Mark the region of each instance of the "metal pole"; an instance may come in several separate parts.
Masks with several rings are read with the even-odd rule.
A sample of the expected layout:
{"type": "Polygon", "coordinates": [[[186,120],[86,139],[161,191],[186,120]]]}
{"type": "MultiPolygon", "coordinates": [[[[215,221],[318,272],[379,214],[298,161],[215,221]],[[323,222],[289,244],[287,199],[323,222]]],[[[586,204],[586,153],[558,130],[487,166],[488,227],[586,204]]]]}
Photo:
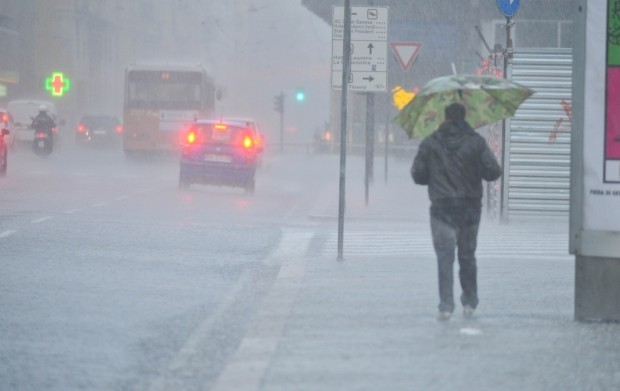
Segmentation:
{"type": "Polygon", "coordinates": [[[284,149],[283,147],[284,141],[284,119],[283,121],[284,113],[284,94],[282,91],[280,94],[281,109],[280,112],[280,152],[282,153],[284,149]]]}
{"type": "Polygon", "coordinates": [[[369,202],[369,186],[373,176],[373,157],[374,147],[373,143],[374,139],[374,93],[366,93],[366,138],[365,171],[365,205],[368,206],[369,202]]]}
{"type": "Polygon", "coordinates": [[[340,165],[339,188],[339,205],[338,228],[338,260],[343,260],[343,244],[344,224],[345,202],[345,181],[346,165],[347,107],[347,97],[350,69],[350,49],[351,33],[350,29],[351,13],[350,0],[345,0],[344,7],[344,26],[343,49],[342,95],[341,102],[341,121],[340,144],[340,165]]]}
{"type": "Polygon", "coordinates": [[[390,94],[386,94],[387,97],[385,111],[385,139],[384,172],[384,176],[386,185],[388,181],[388,163],[389,141],[389,102],[390,94]]]}
{"type": "MultiPolygon", "coordinates": [[[[507,80],[508,60],[512,52],[511,25],[511,17],[506,17],[506,48],[504,52],[503,78],[507,80]]],[[[508,172],[504,172],[501,178],[499,206],[499,218],[500,222],[506,222],[506,217],[504,213],[504,195],[506,191],[507,179],[508,172]]],[[[501,158],[502,164],[505,168],[506,148],[507,127],[506,126],[507,122],[505,118],[502,122],[502,131],[501,158]]]]}

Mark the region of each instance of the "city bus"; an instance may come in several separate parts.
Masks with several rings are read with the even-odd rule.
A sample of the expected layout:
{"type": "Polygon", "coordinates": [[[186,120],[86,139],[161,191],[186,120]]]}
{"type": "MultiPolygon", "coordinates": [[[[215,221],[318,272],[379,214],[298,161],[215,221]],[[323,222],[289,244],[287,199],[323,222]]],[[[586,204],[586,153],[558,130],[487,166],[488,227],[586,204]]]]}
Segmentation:
{"type": "Polygon", "coordinates": [[[123,119],[123,146],[126,156],[147,155],[160,151],[179,151],[179,133],[190,123],[199,118],[209,118],[214,116],[215,108],[215,86],[213,81],[203,68],[186,66],[161,66],[145,65],[126,68],[123,119]]]}

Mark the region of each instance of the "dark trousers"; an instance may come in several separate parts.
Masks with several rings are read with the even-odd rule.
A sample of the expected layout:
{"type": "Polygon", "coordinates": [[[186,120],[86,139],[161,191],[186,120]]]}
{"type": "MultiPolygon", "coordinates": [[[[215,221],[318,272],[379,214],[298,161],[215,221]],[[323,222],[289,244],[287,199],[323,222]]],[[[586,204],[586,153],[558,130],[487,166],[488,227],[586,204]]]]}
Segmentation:
{"type": "Polygon", "coordinates": [[[440,298],[439,311],[453,312],[455,306],[453,292],[453,266],[455,258],[455,249],[457,249],[459,268],[459,277],[462,290],[461,301],[463,306],[468,305],[475,309],[478,304],[477,285],[477,270],[475,254],[480,218],[480,208],[437,209],[433,208],[431,212],[431,228],[434,246],[438,262],[439,294],[440,298]]]}

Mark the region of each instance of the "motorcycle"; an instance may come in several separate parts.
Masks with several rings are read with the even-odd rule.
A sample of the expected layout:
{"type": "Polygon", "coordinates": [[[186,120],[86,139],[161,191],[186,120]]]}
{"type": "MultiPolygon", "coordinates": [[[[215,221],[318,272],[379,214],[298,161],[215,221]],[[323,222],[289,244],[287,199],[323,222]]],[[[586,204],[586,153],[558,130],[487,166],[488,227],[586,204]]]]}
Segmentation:
{"type": "Polygon", "coordinates": [[[53,150],[53,141],[51,136],[48,132],[44,131],[40,131],[36,130],[33,143],[33,150],[36,155],[42,156],[46,156],[51,154],[53,150]]]}
{"type": "Polygon", "coordinates": [[[33,146],[33,150],[36,155],[41,156],[48,156],[53,152],[54,146],[53,134],[55,130],[55,126],[53,123],[45,122],[41,122],[33,121],[34,135],[33,146]]]}

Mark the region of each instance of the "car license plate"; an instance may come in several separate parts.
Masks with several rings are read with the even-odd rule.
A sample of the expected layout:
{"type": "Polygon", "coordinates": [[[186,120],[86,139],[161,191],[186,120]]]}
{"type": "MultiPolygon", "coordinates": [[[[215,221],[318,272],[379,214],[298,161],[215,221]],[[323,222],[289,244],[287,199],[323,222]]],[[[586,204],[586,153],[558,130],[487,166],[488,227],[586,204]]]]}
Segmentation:
{"type": "Polygon", "coordinates": [[[45,145],[45,141],[43,140],[38,140],[38,142],[37,143],[39,148],[43,148],[45,145]]]}
{"type": "Polygon", "coordinates": [[[103,135],[107,134],[107,131],[105,130],[94,130],[94,132],[93,133],[97,135],[103,135]]]}
{"type": "Polygon", "coordinates": [[[206,155],[205,156],[205,161],[214,162],[230,163],[232,160],[231,156],[227,155],[215,154],[208,154],[206,155]]]}

